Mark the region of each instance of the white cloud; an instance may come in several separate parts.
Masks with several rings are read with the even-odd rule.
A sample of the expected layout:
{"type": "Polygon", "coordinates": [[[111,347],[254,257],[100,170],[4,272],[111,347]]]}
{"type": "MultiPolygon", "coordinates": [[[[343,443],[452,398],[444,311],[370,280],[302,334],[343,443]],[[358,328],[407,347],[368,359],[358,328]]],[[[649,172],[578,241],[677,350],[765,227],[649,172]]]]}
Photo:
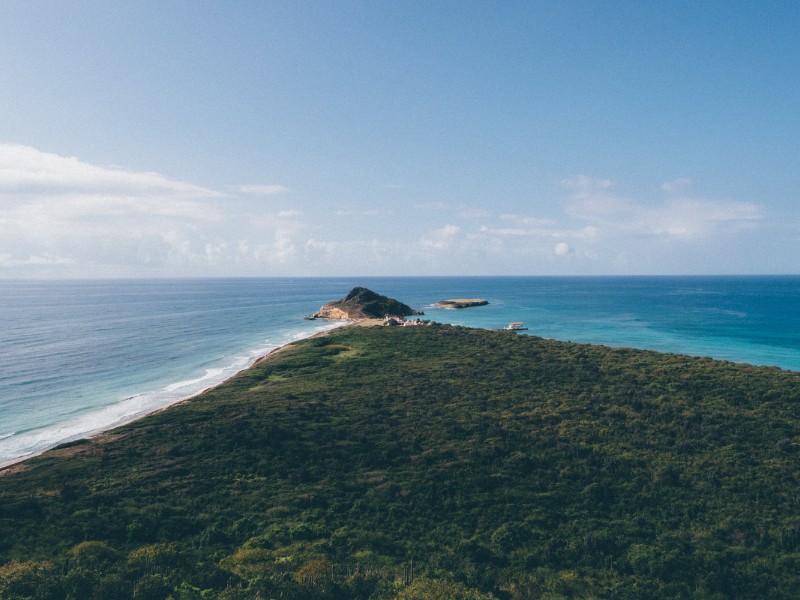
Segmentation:
{"type": "Polygon", "coordinates": [[[693,182],[691,178],[681,177],[669,182],[665,182],[661,184],[660,189],[665,192],[670,194],[679,192],[687,187],[692,185],[693,182]]]}
{"type": "Polygon", "coordinates": [[[248,185],[242,185],[235,187],[238,191],[246,194],[259,195],[273,195],[286,193],[292,190],[284,186],[275,184],[252,184],[248,185]]]}
{"type": "Polygon", "coordinates": [[[535,235],[535,234],[532,230],[524,228],[494,228],[486,226],[480,226],[479,232],[485,234],[491,234],[495,236],[506,237],[519,237],[535,235]]]}
{"type": "Polygon", "coordinates": [[[684,238],[699,236],[720,230],[734,232],[753,227],[763,218],[763,212],[760,206],[750,203],[726,201],[697,198],[681,198],[672,200],[661,206],[641,211],[636,224],[641,230],[668,236],[684,238]]]}
{"type": "Polygon", "coordinates": [[[273,248],[274,255],[278,262],[285,262],[291,258],[297,252],[297,247],[294,241],[294,232],[289,230],[280,229],[275,232],[273,248]]]}
{"type": "Polygon", "coordinates": [[[100,271],[117,273],[136,265],[142,266],[186,264],[195,260],[196,233],[223,221],[226,217],[219,204],[227,195],[201,186],[171,179],[159,174],[93,165],[72,157],[64,157],[15,144],[0,144],[0,252],[4,256],[1,267],[30,267],[38,272],[92,274],[102,265],[100,271]]]}
{"type": "Polygon", "coordinates": [[[193,184],[170,179],[154,172],[136,172],[116,167],[112,168],[93,165],[72,157],[65,157],[17,144],[0,144],[0,194],[26,195],[111,194],[146,196],[197,197],[223,197],[225,194],[193,184]]]}
{"type": "Polygon", "coordinates": [[[412,207],[419,210],[433,210],[438,211],[449,210],[450,208],[448,204],[441,202],[427,202],[423,203],[417,203],[412,207]]]}
{"type": "Polygon", "coordinates": [[[487,210],[479,208],[468,208],[461,210],[458,214],[459,217],[467,219],[482,218],[488,217],[490,213],[487,210]]]}
{"type": "Polygon", "coordinates": [[[258,232],[262,232],[265,230],[275,230],[279,229],[295,231],[316,227],[302,219],[304,212],[294,209],[287,209],[272,213],[246,214],[244,216],[247,220],[247,225],[253,228],[258,232]]]}
{"type": "Polygon", "coordinates": [[[551,219],[540,218],[508,213],[500,214],[500,220],[509,221],[527,227],[544,227],[553,225],[556,223],[551,219]]]}
{"type": "MultiPolygon", "coordinates": [[[[735,248],[744,237],[740,232],[759,227],[766,221],[762,207],[751,203],[691,196],[683,192],[692,183],[683,177],[660,186],[667,194],[656,198],[626,197],[616,192],[612,181],[581,176],[561,181],[565,193],[564,212],[558,219],[535,216],[538,204],[531,204],[533,215],[520,214],[508,207],[485,203],[492,211],[453,202],[418,205],[427,211],[407,218],[391,218],[394,210],[378,206],[364,210],[308,209],[304,211],[283,205],[264,212],[263,205],[159,174],[95,165],[18,145],[0,144],[0,276],[293,275],[347,274],[520,273],[586,273],[691,271],[681,266],[700,264],[707,272],[716,268],[703,262],[710,249],[727,260],[725,248],[735,248]],[[331,219],[332,214],[353,219],[331,219]]],[[[241,193],[268,195],[289,191],[281,186],[261,184],[236,188],[241,193]]],[[[341,206],[342,198],[332,198],[326,206],[341,206]]]]}
{"type": "MultiPolygon", "coordinates": [[[[599,230],[630,236],[664,236],[683,239],[695,238],[713,234],[737,232],[744,228],[752,227],[764,217],[762,207],[752,203],[696,197],[671,197],[662,201],[643,201],[611,194],[606,186],[598,186],[586,177],[586,185],[572,187],[573,193],[564,210],[571,217],[588,222],[599,230]]],[[[670,190],[676,190],[682,185],[688,185],[687,180],[677,180],[668,185],[670,190]]]]}
{"type": "Polygon", "coordinates": [[[367,216],[372,217],[381,215],[381,211],[376,209],[371,209],[359,211],[342,209],[336,211],[336,216],[342,216],[346,217],[351,216],[367,216]]]}
{"type": "Polygon", "coordinates": [[[589,177],[585,175],[579,175],[574,177],[561,180],[560,184],[564,187],[570,189],[577,190],[581,192],[610,189],[614,184],[613,180],[603,179],[597,179],[589,177]]]}
{"type": "Polygon", "coordinates": [[[408,248],[400,244],[374,239],[335,241],[314,238],[309,238],[304,245],[304,252],[300,258],[306,263],[312,263],[326,273],[351,274],[355,272],[362,274],[373,274],[377,275],[389,273],[398,274],[398,269],[407,268],[407,260],[411,255],[408,248]]]}
{"type": "Polygon", "coordinates": [[[470,206],[464,203],[427,202],[414,204],[413,208],[417,210],[428,211],[430,212],[437,211],[447,212],[462,219],[470,219],[485,218],[491,216],[491,211],[480,207],[470,206]]]}
{"type": "Polygon", "coordinates": [[[49,255],[31,255],[24,259],[14,259],[10,254],[0,254],[0,266],[5,267],[33,266],[62,265],[71,264],[74,262],[71,258],[49,255]]]}
{"type": "MultiPolygon", "coordinates": [[[[720,269],[702,262],[701,257],[739,243],[743,231],[762,227],[766,219],[763,208],[757,204],[723,199],[677,196],[663,198],[627,197],[615,192],[612,180],[579,176],[562,182],[568,193],[562,218],[557,220],[513,213],[501,213],[495,222],[488,221],[473,231],[463,230],[450,239],[430,234],[425,237],[425,250],[447,250],[442,254],[486,260],[505,265],[504,272],[517,272],[528,264],[537,272],[563,273],[565,268],[578,273],[647,273],[712,271],[720,269]]],[[[674,189],[689,182],[676,181],[674,189]]]]}
{"type": "Polygon", "coordinates": [[[448,224],[434,232],[437,235],[443,237],[451,237],[459,233],[462,230],[457,226],[448,224]]]}
{"type": "Polygon", "coordinates": [[[567,243],[563,242],[558,242],[560,243],[556,244],[553,251],[555,255],[560,256],[565,256],[571,252],[571,248],[567,243]]]}
{"type": "Polygon", "coordinates": [[[454,225],[448,224],[439,229],[432,231],[420,241],[420,247],[426,250],[443,250],[449,248],[455,237],[462,231],[459,227],[454,225]]]}
{"type": "Polygon", "coordinates": [[[494,236],[512,238],[520,238],[524,237],[545,239],[560,238],[588,238],[594,234],[594,228],[588,226],[578,229],[566,229],[562,227],[557,227],[558,223],[552,219],[542,219],[509,214],[500,215],[501,221],[508,221],[520,227],[492,227],[485,225],[480,227],[479,233],[494,236]]]}

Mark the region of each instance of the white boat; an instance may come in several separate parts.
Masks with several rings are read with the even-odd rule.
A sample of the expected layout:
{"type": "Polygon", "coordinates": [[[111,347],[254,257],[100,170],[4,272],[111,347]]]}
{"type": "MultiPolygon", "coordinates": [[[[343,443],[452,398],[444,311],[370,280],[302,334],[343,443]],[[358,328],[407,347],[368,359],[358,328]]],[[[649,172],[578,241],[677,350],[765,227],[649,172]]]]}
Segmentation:
{"type": "Polygon", "coordinates": [[[511,322],[503,329],[511,331],[524,331],[528,329],[529,328],[525,327],[523,322],[511,322]]]}

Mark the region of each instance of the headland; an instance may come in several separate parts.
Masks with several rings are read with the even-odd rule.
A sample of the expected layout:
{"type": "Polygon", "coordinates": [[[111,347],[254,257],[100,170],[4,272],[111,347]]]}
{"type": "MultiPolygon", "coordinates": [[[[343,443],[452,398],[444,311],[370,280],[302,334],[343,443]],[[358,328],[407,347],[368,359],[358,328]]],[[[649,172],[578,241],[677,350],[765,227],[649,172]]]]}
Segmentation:
{"type": "Polygon", "coordinates": [[[406,304],[395,299],[382,295],[363,287],[355,287],[346,296],[338,300],[325,304],[315,313],[305,318],[310,319],[331,319],[357,322],[366,319],[383,319],[387,316],[405,317],[415,315],[424,315],[422,311],[415,310],[406,304]]]}

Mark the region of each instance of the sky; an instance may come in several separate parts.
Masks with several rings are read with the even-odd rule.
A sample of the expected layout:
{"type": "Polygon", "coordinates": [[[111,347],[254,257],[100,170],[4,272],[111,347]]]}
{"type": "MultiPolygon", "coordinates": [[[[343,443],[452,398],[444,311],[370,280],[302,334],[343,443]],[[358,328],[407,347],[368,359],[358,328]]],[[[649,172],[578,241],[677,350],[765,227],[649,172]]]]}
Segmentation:
{"type": "Polygon", "coordinates": [[[84,1],[6,0],[0,4],[0,278],[212,277],[230,276],[800,274],[800,2],[792,1],[398,1],[84,1]]]}

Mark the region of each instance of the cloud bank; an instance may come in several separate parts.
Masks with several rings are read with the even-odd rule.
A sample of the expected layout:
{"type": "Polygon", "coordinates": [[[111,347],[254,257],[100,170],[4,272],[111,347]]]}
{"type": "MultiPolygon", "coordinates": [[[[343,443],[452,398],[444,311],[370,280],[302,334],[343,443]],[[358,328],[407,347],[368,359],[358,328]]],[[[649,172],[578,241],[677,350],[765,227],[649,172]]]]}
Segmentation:
{"type": "Polygon", "coordinates": [[[105,194],[135,196],[180,198],[219,197],[225,194],[189,183],[172,180],[154,172],[136,172],[120,168],[95,166],[73,157],[65,157],[17,144],[0,144],[0,194],[14,194],[20,197],[35,195],[105,194]]]}
{"type": "Polygon", "coordinates": [[[619,193],[615,181],[581,175],[561,180],[545,203],[527,199],[499,203],[493,198],[448,203],[434,198],[406,199],[407,210],[397,203],[398,188],[383,188],[366,204],[348,205],[334,198],[312,199],[300,189],[291,190],[279,184],[227,185],[223,191],[153,173],[98,165],[20,145],[0,143],[0,277],[226,276],[464,274],[607,274],[720,272],[743,271],[730,266],[730,258],[761,239],[754,234],[772,226],[762,206],[753,203],[691,195],[693,181],[684,177],[653,186],[654,193],[636,197],[619,193]]]}
{"type": "MultiPolygon", "coordinates": [[[[756,226],[764,217],[763,209],[758,204],[687,196],[670,197],[648,202],[643,202],[613,194],[610,182],[603,181],[601,186],[587,178],[582,178],[579,185],[572,181],[563,184],[573,192],[566,207],[567,214],[576,219],[590,223],[594,226],[617,235],[642,238],[663,236],[686,240],[703,238],[707,239],[739,232],[756,226]]],[[[660,186],[671,194],[681,187],[691,184],[689,179],[679,179],[679,186],[674,182],[660,186]]]]}
{"type": "Polygon", "coordinates": [[[252,184],[246,185],[235,186],[235,189],[245,194],[262,195],[266,196],[286,193],[290,191],[289,189],[281,185],[271,184],[252,184]]]}

